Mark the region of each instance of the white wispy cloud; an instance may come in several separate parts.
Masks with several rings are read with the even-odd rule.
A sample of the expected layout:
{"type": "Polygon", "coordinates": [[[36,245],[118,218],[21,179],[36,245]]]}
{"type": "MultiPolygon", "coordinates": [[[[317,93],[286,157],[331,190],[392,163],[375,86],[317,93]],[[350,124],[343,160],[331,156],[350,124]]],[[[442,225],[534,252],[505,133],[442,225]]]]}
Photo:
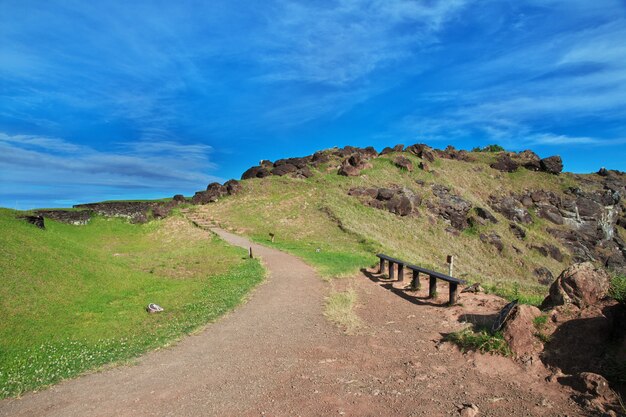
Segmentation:
{"type": "Polygon", "coordinates": [[[81,195],[62,195],[64,189],[78,190],[82,187],[92,187],[89,191],[89,196],[98,195],[93,188],[101,190],[99,199],[106,199],[107,195],[120,195],[128,192],[130,187],[137,196],[159,193],[189,193],[206,187],[206,183],[223,180],[208,173],[217,168],[210,160],[212,147],[201,144],[180,144],[173,141],[121,143],[112,151],[100,151],[84,145],[76,145],[63,139],[0,133],[0,170],[3,174],[1,198],[8,188],[15,190],[21,187],[37,187],[32,192],[34,197],[44,189],[48,193],[57,189],[57,198],[79,201],[81,195]]]}

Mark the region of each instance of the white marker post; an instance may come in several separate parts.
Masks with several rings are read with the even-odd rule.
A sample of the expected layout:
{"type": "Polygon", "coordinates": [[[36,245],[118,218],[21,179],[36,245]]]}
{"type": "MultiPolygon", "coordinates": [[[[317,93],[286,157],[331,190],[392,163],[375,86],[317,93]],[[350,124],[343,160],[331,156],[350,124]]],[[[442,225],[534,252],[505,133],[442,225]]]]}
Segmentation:
{"type": "Polygon", "coordinates": [[[452,255],[448,255],[447,258],[447,262],[449,265],[449,276],[453,276],[454,260],[454,256],[452,255]]]}

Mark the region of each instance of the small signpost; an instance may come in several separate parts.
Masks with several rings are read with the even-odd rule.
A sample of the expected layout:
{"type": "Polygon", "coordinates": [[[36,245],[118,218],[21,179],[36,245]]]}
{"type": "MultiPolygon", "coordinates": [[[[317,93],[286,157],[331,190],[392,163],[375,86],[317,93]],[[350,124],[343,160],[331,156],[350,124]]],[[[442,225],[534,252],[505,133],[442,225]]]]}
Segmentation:
{"type": "Polygon", "coordinates": [[[252,260],[253,256],[252,247],[249,247],[249,258],[251,258],[252,260]]]}
{"type": "Polygon", "coordinates": [[[448,255],[447,258],[447,262],[449,265],[449,276],[453,276],[454,260],[454,256],[452,255],[448,255]]]}

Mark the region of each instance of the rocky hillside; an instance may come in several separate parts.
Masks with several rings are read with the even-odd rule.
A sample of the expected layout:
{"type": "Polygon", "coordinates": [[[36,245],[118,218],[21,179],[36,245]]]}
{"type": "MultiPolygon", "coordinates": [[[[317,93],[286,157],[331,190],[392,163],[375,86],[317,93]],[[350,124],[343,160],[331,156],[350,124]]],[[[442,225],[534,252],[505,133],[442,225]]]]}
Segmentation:
{"type": "MultiPolygon", "coordinates": [[[[562,160],[557,156],[542,159],[532,152],[490,152],[494,147],[470,152],[449,147],[441,151],[422,144],[407,146],[399,145],[383,149],[346,147],[323,150],[308,156],[261,162],[243,173],[241,181],[231,180],[223,184],[213,183],[187,200],[178,195],[170,201],[148,202],[105,203],[77,206],[78,212],[86,210],[96,214],[125,216],[137,221],[166,216],[174,207],[184,203],[193,204],[198,215],[249,235],[260,241],[269,241],[270,233],[276,237],[274,244],[300,255],[328,275],[347,273],[374,261],[372,253],[379,250],[441,271],[447,255],[455,255],[457,260],[455,274],[467,279],[500,286],[500,290],[542,295],[555,276],[572,263],[588,261],[617,274],[626,274],[626,205],[623,198],[626,191],[625,173],[602,168],[597,173],[584,175],[562,172],[562,160]]],[[[55,216],[60,220],[84,215],[66,213],[55,216]]],[[[55,218],[54,212],[42,212],[44,216],[55,218]]]]}
{"type": "Polygon", "coordinates": [[[270,233],[278,237],[286,249],[296,252],[315,263],[313,251],[351,252],[357,261],[377,250],[440,269],[447,254],[457,255],[457,274],[470,280],[501,284],[515,291],[522,289],[542,295],[558,273],[572,263],[590,261],[615,273],[626,273],[626,205],[622,197],[626,191],[626,177],[623,172],[601,169],[596,173],[583,175],[562,172],[562,162],[558,155],[542,159],[530,150],[518,153],[455,150],[452,146],[440,151],[423,144],[407,146],[400,145],[377,152],[374,148],[348,148],[323,150],[309,156],[262,162],[243,173],[241,182],[232,180],[223,185],[212,184],[194,196],[193,201],[202,205],[196,210],[210,219],[253,236],[260,241],[267,240],[270,233]]]}

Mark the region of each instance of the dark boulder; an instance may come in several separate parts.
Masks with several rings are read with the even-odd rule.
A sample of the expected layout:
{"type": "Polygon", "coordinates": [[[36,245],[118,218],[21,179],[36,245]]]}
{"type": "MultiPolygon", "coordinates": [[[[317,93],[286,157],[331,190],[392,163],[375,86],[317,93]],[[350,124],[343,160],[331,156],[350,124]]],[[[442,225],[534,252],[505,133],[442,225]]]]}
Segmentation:
{"type": "Polygon", "coordinates": [[[550,270],[549,270],[545,267],[538,267],[540,268],[536,268],[533,272],[535,276],[536,276],[539,283],[543,285],[549,285],[554,281],[554,277],[550,270]]]}
{"type": "Polygon", "coordinates": [[[411,199],[404,195],[396,195],[388,201],[387,204],[387,210],[397,215],[402,216],[406,216],[412,213],[413,209],[413,204],[411,199]]]}
{"type": "Polygon", "coordinates": [[[473,205],[470,202],[465,200],[458,196],[451,193],[449,189],[435,183],[432,188],[434,195],[439,199],[435,202],[429,202],[429,207],[432,211],[450,222],[453,227],[458,230],[463,230],[469,226],[468,219],[468,214],[473,205]]]}
{"type": "Polygon", "coordinates": [[[178,203],[182,203],[186,202],[186,200],[184,196],[180,194],[178,194],[173,196],[172,200],[178,203]]]}
{"type": "Polygon", "coordinates": [[[404,148],[404,145],[402,144],[398,144],[394,146],[393,149],[394,152],[403,152],[404,148]]]}
{"type": "Polygon", "coordinates": [[[490,165],[494,169],[504,172],[513,172],[517,170],[520,165],[512,159],[509,155],[505,153],[499,156],[496,162],[490,165]]]}
{"type": "Polygon", "coordinates": [[[394,164],[398,167],[402,169],[405,169],[410,172],[413,171],[413,165],[411,161],[407,158],[403,156],[397,156],[394,160],[394,164]]]}
{"type": "Polygon", "coordinates": [[[549,205],[540,205],[537,210],[537,215],[541,218],[546,219],[550,221],[555,224],[562,225],[564,221],[563,217],[560,212],[556,207],[549,205]]]}
{"type": "Polygon", "coordinates": [[[476,213],[479,218],[486,220],[492,223],[498,223],[498,221],[493,214],[489,211],[485,209],[480,207],[476,207],[475,210],[476,213]]]}
{"type": "Polygon", "coordinates": [[[555,245],[547,244],[543,246],[538,246],[534,245],[530,248],[539,252],[543,256],[548,256],[561,263],[564,259],[562,252],[555,245]]]}
{"type": "Polygon", "coordinates": [[[329,162],[330,160],[329,152],[327,151],[317,151],[319,152],[315,152],[311,158],[311,161],[312,165],[317,166],[321,165],[321,164],[329,162]]]}
{"type": "Polygon", "coordinates": [[[232,179],[224,183],[224,186],[228,195],[233,195],[241,191],[242,187],[242,185],[236,180],[232,179]]]}
{"type": "Polygon", "coordinates": [[[313,175],[313,173],[309,167],[305,166],[297,171],[295,175],[296,178],[306,179],[307,178],[311,178],[313,175]]]}
{"type": "Polygon", "coordinates": [[[549,295],[544,301],[544,305],[555,306],[572,303],[580,308],[584,308],[595,304],[607,296],[611,280],[607,272],[602,269],[595,268],[593,264],[589,262],[585,262],[572,265],[561,273],[557,279],[550,287],[549,295]]]}
{"type": "Polygon", "coordinates": [[[480,239],[482,242],[487,243],[494,246],[498,251],[498,252],[502,252],[504,248],[504,245],[502,241],[500,236],[494,232],[492,232],[488,234],[480,234],[480,239]]]}
{"type": "Polygon", "coordinates": [[[532,218],[528,212],[518,200],[511,196],[500,197],[490,196],[490,206],[495,210],[503,215],[508,219],[519,223],[526,224],[532,223],[532,218]]]}
{"type": "Polygon", "coordinates": [[[514,236],[521,240],[522,240],[526,237],[526,233],[524,229],[522,227],[515,223],[510,223],[509,226],[510,230],[514,236]]]}
{"type": "Polygon", "coordinates": [[[289,163],[285,163],[275,167],[272,171],[272,175],[281,176],[292,173],[294,173],[299,169],[296,166],[289,163]]]}
{"type": "Polygon", "coordinates": [[[42,215],[26,215],[21,217],[22,218],[27,222],[41,229],[45,229],[44,218],[42,215]]]}
{"type": "Polygon", "coordinates": [[[281,159],[276,161],[273,166],[277,167],[285,165],[290,165],[294,166],[298,169],[301,169],[305,167],[311,162],[312,158],[313,157],[301,157],[299,158],[293,158],[281,159]]]}
{"type": "Polygon", "coordinates": [[[405,151],[413,154],[423,159],[432,163],[436,159],[432,148],[424,144],[416,144],[410,146],[405,149],[405,151]]]}
{"type": "Polygon", "coordinates": [[[560,156],[550,156],[552,157],[545,158],[540,160],[540,169],[545,172],[553,174],[558,174],[562,171],[563,167],[562,160],[560,156]]]}
{"type": "Polygon", "coordinates": [[[394,152],[394,150],[390,147],[385,147],[380,153],[380,155],[384,155],[389,154],[394,152]]]}
{"type": "Polygon", "coordinates": [[[254,166],[245,171],[242,175],[241,179],[244,180],[255,178],[263,178],[268,176],[271,175],[270,171],[266,168],[259,166],[254,166]]]}
{"type": "Polygon", "coordinates": [[[377,194],[376,199],[383,201],[389,200],[393,198],[393,197],[396,193],[396,191],[388,188],[379,188],[377,194]]]}

